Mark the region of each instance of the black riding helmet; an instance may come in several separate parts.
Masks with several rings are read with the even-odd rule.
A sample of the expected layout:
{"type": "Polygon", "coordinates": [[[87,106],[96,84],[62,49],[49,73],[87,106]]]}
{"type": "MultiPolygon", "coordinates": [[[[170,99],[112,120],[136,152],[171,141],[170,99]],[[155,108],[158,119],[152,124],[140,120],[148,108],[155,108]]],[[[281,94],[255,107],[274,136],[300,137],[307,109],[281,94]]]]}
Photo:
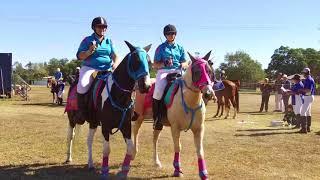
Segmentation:
{"type": "Polygon", "coordinates": [[[172,33],[176,34],[177,32],[176,27],[173,25],[169,24],[165,26],[163,31],[164,35],[171,34],[172,33]]]}
{"type": "Polygon", "coordinates": [[[106,27],[107,29],[108,24],[107,26],[107,22],[105,18],[101,17],[97,17],[93,19],[91,26],[92,29],[95,30],[95,27],[98,25],[102,25],[106,27]]]}

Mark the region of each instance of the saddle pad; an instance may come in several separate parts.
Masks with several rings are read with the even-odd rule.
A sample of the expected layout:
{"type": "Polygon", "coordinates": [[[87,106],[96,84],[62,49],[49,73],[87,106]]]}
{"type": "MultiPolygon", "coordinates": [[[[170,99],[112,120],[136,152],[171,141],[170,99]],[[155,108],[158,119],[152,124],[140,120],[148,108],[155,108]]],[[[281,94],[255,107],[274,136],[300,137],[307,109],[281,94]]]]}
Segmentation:
{"type": "Polygon", "coordinates": [[[67,104],[65,109],[65,113],[66,112],[78,110],[77,92],[77,87],[76,85],[72,87],[70,87],[71,89],[69,93],[69,95],[67,99],[67,104]]]}
{"type": "Polygon", "coordinates": [[[225,87],[222,81],[216,81],[218,82],[214,83],[213,88],[214,91],[219,91],[224,89],[225,87]]]}
{"type": "Polygon", "coordinates": [[[164,100],[164,102],[167,108],[170,108],[172,104],[174,97],[179,87],[179,84],[177,83],[172,83],[169,88],[165,95],[164,100]]]}

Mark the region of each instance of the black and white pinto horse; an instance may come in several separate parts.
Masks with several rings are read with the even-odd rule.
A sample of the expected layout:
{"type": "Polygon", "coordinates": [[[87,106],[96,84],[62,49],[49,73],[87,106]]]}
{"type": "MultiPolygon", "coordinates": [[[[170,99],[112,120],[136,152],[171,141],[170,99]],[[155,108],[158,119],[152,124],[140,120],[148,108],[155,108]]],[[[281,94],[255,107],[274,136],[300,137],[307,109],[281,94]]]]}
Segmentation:
{"type": "MultiPolygon", "coordinates": [[[[144,48],[135,47],[128,42],[125,41],[130,50],[130,52],[122,61],[114,71],[113,73],[109,73],[96,77],[88,93],[90,118],[86,121],[89,122],[89,131],[87,140],[88,152],[88,169],[94,169],[94,166],[92,156],[92,147],[94,135],[98,126],[102,124],[102,133],[104,137],[103,148],[103,155],[101,172],[103,178],[107,178],[109,174],[109,168],[108,163],[110,151],[109,140],[109,136],[119,131],[121,132],[125,140],[127,147],[127,151],[118,176],[127,177],[130,167],[130,163],[133,158],[134,146],[131,136],[131,119],[133,112],[133,103],[131,96],[136,82],[138,82],[138,88],[141,93],[146,93],[150,86],[149,70],[148,61],[149,57],[147,53],[151,47],[151,44],[144,48]],[[113,132],[113,128],[117,128],[117,130],[113,132]]],[[[77,111],[67,111],[69,120],[69,127],[67,141],[68,146],[66,163],[70,163],[72,160],[72,141],[75,134],[74,130],[76,124],[81,124],[85,123],[75,119],[77,111]]],[[[72,86],[69,92],[70,93],[72,86]]]]}

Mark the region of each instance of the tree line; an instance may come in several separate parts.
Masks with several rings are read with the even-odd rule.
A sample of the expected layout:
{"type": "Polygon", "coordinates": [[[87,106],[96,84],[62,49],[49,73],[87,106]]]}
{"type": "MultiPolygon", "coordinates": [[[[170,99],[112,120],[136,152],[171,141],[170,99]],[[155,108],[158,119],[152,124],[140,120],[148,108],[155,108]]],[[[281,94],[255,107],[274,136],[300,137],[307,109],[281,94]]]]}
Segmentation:
{"type": "MultiPolygon", "coordinates": [[[[270,62],[267,69],[263,69],[261,63],[257,60],[251,58],[249,54],[243,51],[238,51],[231,53],[227,53],[224,58],[224,62],[218,67],[216,72],[223,70],[227,73],[228,79],[239,80],[243,82],[257,82],[262,80],[266,77],[274,79],[277,73],[280,72],[289,75],[300,73],[304,67],[309,67],[314,78],[319,82],[320,64],[320,51],[310,48],[302,49],[304,48],[291,48],[287,46],[282,46],[277,49],[274,52],[270,57],[270,62]]],[[[18,62],[14,62],[13,67],[14,73],[20,75],[25,81],[36,80],[40,80],[44,77],[53,75],[58,66],[66,77],[75,73],[76,67],[80,66],[81,62],[75,59],[69,60],[65,58],[61,59],[51,58],[49,62],[37,63],[28,62],[25,66],[18,62]]],[[[154,76],[154,70],[150,73],[154,76]]]]}

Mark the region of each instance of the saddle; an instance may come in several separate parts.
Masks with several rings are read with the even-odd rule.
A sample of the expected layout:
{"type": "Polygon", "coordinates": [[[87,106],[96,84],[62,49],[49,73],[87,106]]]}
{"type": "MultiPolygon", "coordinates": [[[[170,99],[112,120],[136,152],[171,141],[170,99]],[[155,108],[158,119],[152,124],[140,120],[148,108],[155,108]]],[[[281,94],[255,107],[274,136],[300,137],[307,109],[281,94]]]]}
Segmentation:
{"type": "Polygon", "coordinates": [[[161,99],[161,105],[160,112],[158,112],[162,114],[162,117],[167,117],[167,109],[171,107],[175,94],[176,94],[179,87],[178,83],[175,83],[176,80],[180,78],[181,78],[181,74],[177,73],[171,73],[166,76],[167,84],[164,91],[163,95],[161,99]]]}

